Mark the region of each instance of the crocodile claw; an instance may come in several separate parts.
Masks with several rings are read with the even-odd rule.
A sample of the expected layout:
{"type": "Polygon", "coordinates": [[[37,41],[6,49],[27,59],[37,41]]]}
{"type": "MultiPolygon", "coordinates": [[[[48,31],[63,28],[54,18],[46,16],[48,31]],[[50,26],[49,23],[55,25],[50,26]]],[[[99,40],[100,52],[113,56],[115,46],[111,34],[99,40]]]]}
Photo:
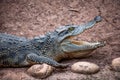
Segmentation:
{"type": "Polygon", "coordinates": [[[61,64],[58,66],[54,66],[57,68],[65,68],[69,67],[69,64],[61,64]]]}

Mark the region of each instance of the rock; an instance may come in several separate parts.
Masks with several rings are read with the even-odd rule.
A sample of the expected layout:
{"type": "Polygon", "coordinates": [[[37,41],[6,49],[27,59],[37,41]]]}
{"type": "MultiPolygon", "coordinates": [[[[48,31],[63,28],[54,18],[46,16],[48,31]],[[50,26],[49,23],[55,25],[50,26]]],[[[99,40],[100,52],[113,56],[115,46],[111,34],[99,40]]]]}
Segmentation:
{"type": "Polygon", "coordinates": [[[118,58],[116,58],[112,60],[112,69],[116,71],[120,71],[120,57],[118,58]]]}
{"type": "Polygon", "coordinates": [[[39,78],[45,78],[51,74],[53,70],[53,67],[49,65],[45,64],[39,65],[41,64],[37,64],[32,66],[27,70],[28,74],[29,74],[34,77],[39,78]]]}
{"type": "Polygon", "coordinates": [[[99,66],[93,63],[87,62],[78,62],[74,63],[71,67],[71,69],[73,72],[85,74],[90,74],[98,72],[100,68],[99,67],[99,66]]]}

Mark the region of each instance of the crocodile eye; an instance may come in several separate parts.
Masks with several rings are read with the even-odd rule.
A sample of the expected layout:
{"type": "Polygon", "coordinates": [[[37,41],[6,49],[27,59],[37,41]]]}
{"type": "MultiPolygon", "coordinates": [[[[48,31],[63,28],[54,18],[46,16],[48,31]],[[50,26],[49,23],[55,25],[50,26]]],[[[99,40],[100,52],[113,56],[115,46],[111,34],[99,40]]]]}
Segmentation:
{"type": "Polygon", "coordinates": [[[71,27],[67,30],[69,31],[73,31],[74,29],[74,27],[71,27]]]}

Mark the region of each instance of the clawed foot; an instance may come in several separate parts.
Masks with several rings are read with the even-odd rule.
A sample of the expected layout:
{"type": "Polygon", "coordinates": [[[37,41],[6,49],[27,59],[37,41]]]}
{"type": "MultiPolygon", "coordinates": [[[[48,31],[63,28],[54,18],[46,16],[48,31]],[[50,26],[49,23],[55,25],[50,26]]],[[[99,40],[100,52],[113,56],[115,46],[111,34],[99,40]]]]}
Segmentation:
{"type": "Polygon", "coordinates": [[[62,68],[60,69],[64,68],[62,69],[69,67],[69,64],[60,64],[59,66],[55,66],[55,68],[62,68]]]}

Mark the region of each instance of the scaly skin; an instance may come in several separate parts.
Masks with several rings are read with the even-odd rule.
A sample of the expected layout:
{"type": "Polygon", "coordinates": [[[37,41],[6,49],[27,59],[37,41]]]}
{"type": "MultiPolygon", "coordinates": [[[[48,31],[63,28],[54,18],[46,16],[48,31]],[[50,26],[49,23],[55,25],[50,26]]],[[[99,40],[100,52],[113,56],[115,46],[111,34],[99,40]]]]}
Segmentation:
{"type": "Polygon", "coordinates": [[[48,64],[57,68],[64,68],[68,66],[65,64],[58,63],[57,61],[60,61],[61,59],[68,58],[68,59],[73,58],[77,58],[84,57],[90,54],[90,52],[100,47],[104,46],[104,43],[102,42],[95,42],[91,43],[83,41],[79,41],[71,40],[71,37],[75,36],[81,33],[85,30],[93,27],[94,24],[101,21],[101,17],[99,16],[98,16],[94,18],[94,19],[87,23],[82,25],[69,25],[63,26],[50,33],[48,33],[43,37],[36,37],[30,40],[25,38],[18,37],[13,35],[1,33],[0,36],[0,67],[19,67],[30,66],[34,64],[38,64],[44,63],[48,64]]]}

